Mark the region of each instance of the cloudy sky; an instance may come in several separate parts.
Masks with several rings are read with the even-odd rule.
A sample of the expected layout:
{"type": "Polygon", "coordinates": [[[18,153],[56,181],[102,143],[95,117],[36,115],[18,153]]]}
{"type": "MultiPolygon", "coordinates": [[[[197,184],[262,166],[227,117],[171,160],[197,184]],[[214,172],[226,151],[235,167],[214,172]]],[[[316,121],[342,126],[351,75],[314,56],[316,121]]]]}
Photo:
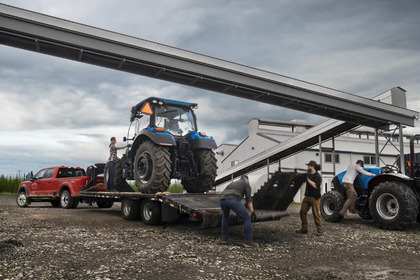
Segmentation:
{"type": "MultiPolygon", "coordinates": [[[[11,1],[0,0],[2,3],[149,40],[262,69],[366,97],[372,97],[395,86],[400,86],[407,90],[408,107],[420,112],[420,2],[407,0],[395,1],[375,1],[291,0],[253,1],[243,0],[221,1],[172,0],[152,1],[128,0],[122,1],[84,0],[62,1],[53,0],[11,1]]],[[[131,107],[148,96],[157,96],[199,103],[198,116],[199,129],[216,138],[217,143],[239,143],[247,134],[247,122],[252,118],[269,118],[281,120],[303,119],[317,124],[325,119],[317,116],[226,96],[215,93],[35,53],[0,45],[0,174],[12,175],[55,165],[65,165],[86,167],[92,163],[106,161],[109,152],[107,146],[112,135],[120,141],[127,132],[131,107]]],[[[420,132],[418,127],[407,131],[420,132]]]]}

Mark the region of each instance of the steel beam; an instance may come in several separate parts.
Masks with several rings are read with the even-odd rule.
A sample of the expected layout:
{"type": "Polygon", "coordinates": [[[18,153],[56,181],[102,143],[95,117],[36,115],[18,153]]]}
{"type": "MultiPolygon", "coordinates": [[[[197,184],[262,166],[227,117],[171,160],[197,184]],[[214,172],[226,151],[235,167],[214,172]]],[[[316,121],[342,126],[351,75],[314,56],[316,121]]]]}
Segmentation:
{"type": "Polygon", "coordinates": [[[418,112],[383,103],[329,88],[246,66],[164,45],[101,29],[5,5],[0,3],[0,43],[6,45],[86,63],[173,82],[252,100],[302,111],[314,110],[316,114],[330,118],[334,118],[357,125],[362,124],[366,126],[384,128],[391,124],[402,124],[414,127],[414,120],[419,117],[418,112]]]}

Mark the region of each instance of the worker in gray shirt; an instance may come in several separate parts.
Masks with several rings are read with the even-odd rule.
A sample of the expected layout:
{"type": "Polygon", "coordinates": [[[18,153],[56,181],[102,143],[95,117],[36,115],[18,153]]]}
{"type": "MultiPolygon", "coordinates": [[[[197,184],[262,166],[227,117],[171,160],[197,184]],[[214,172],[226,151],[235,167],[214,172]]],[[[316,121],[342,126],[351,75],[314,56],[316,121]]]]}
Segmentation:
{"type": "Polygon", "coordinates": [[[347,198],[344,204],[342,209],[339,211],[339,215],[345,217],[349,209],[351,213],[358,213],[354,208],[357,197],[357,193],[354,188],[353,183],[359,173],[368,176],[376,177],[377,176],[373,174],[364,170],[364,162],[361,160],[356,160],[358,161],[354,164],[349,165],[345,174],[342,181],[342,184],[346,192],[346,196],[347,198]]]}
{"type": "Polygon", "coordinates": [[[246,201],[248,208],[252,215],[254,211],[253,206],[251,195],[251,188],[249,184],[249,180],[246,175],[242,175],[242,177],[238,180],[229,184],[222,193],[220,200],[220,205],[223,213],[222,220],[222,238],[220,243],[224,244],[228,243],[228,230],[229,224],[230,210],[233,210],[242,220],[244,225],[245,239],[243,243],[243,247],[258,247],[258,243],[252,241],[252,231],[251,218],[244,205],[242,202],[243,197],[245,196],[246,201]]]}

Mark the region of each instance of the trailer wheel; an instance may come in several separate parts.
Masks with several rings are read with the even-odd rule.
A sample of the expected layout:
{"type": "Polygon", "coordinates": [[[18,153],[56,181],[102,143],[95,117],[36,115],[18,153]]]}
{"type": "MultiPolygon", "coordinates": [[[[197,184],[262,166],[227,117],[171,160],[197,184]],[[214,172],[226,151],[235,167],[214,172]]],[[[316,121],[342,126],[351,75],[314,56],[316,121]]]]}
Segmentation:
{"type": "Polygon", "coordinates": [[[124,219],[129,220],[136,220],[139,216],[140,208],[139,201],[133,200],[126,198],[124,198],[121,203],[121,212],[124,219]]]}
{"type": "Polygon", "coordinates": [[[63,190],[60,195],[60,204],[61,208],[68,209],[73,208],[73,206],[75,202],[75,198],[71,196],[71,194],[69,190],[63,190]]]}
{"type": "Polygon", "coordinates": [[[141,210],[140,212],[142,220],[145,224],[150,225],[155,225],[159,223],[160,222],[161,214],[161,209],[160,204],[156,202],[149,199],[144,199],[141,204],[141,210]]]}
{"type": "Polygon", "coordinates": [[[137,150],[134,162],[134,174],[136,185],[141,192],[148,193],[155,193],[159,191],[166,191],[168,188],[170,183],[171,165],[170,153],[168,147],[159,146],[150,141],[144,141],[137,150]]]}
{"type": "Polygon", "coordinates": [[[111,208],[113,206],[114,202],[112,201],[98,201],[96,202],[99,209],[100,208],[111,208]]]}
{"type": "Polygon", "coordinates": [[[53,207],[60,207],[60,200],[52,200],[51,203],[53,207]]]}
{"type": "Polygon", "coordinates": [[[19,191],[16,201],[18,206],[23,208],[28,206],[29,204],[29,197],[28,199],[27,195],[25,191],[21,191],[20,193],[19,191]]]}
{"type": "Polygon", "coordinates": [[[339,192],[333,191],[329,191],[322,196],[320,204],[321,204],[321,214],[324,220],[328,222],[338,222],[343,218],[339,213],[343,206],[345,201],[343,195],[342,196],[339,192]]]}
{"type": "Polygon", "coordinates": [[[376,224],[381,228],[391,230],[403,230],[411,226],[416,220],[419,213],[419,202],[418,202],[415,194],[411,188],[404,184],[390,181],[382,183],[375,187],[370,197],[369,204],[370,212],[376,224]]]}
{"type": "Polygon", "coordinates": [[[198,150],[194,152],[195,162],[198,164],[199,174],[203,176],[203,178],[196,178],[193,180],[184,180],[181,182],[185,190],[189,193],[203,193],[210,190],[214,184],[217,173],[217,160],[213,151],[211,150],[198,150]]]}

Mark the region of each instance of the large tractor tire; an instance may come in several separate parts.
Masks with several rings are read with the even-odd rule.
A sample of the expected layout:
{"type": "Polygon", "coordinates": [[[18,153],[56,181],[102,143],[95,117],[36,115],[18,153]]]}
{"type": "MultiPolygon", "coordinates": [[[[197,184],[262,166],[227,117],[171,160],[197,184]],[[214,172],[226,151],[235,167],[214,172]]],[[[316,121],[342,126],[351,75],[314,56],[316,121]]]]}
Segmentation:
{"type": "Polygon", "coordinates": [[[195,161],[198,166],[199,170],[199,174],[202,175],[202,178],[196,178],[192,180],[183,180],[181,183],[186,191],[189,193],[203,193],[209,191],[213,187],[217,173],[217,160],[213,151],[211,150],[198,150],[194,152],[195,161]]]}
{"type": "Polygon", "coordinates": [[[320,206],[321,214],[324,220],[328,222],[334,222],[332,223],[338,222],[343,218],[339,213],[343,206],[345,201],[343,195],[338,192],[334,191],[329,191],[323,195],[321,199],[320,206]]]}
{"type": "MultiPolygon", "coordinates": [[[[123,185],[124,183],[122,167],[122,163],[119,159],[119,161],[115,162],[115,168],[114,185],[115,189],[119,190],[123,185]]],[[[104,174],[104,185],[107,189],[107,185],[109,178],[109,171],[108,164],[105,165],[104,174]]]]}
{"type": "Polygon", "coordinates": [[[148,140],[142,143],[137,150],[134,163],[134,174],[136,185],[141,192],[148,193],[155,193],[161,191],[166,191],[168,188],[170,183],[171,165],[170,153],[168,147],[159,146],[148,140]]]}
{"type": "Polygon", "coordinates": [[[370,197],[369,204],[370,212],[376,224],[381,228],[391,230],[403,230],[411,226],[416,220],[419,213],[419,203],[413,190],[405,184],[391,181],[382,183],[375,187],[370,197]]]}

